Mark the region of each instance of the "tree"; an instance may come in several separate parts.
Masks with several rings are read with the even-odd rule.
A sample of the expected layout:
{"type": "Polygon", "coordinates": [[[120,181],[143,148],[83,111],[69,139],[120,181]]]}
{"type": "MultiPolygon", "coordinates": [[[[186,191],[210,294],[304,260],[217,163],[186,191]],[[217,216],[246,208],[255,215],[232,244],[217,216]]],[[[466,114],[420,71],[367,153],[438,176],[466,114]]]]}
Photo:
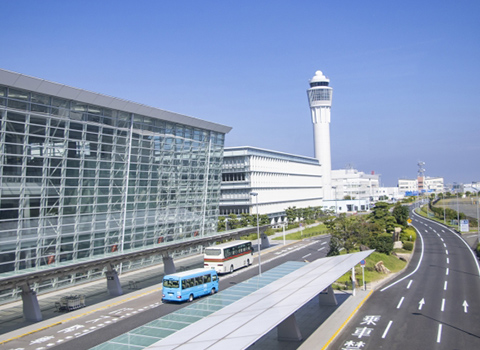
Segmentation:
{"type": "Polygon", "coordinates": [[[218,218],[217,229],[219,231],[224,231],[226,227],[225,224],[225,219],[227,219],[223,216],[219,216],[218,218]]]}
{"type": "Polygon", "coordinates": [[[239,222],[237,218],[237,215],[233,213],[231,213],[230,215],[229,213],[228,225],[229,229],[234,229],[239,227],[239,222]]]}
{"type": "Polygon", "coordinates": [[[293,223],[297,217],[297,210],[295,206],[291,207],[289,207],[286,209],[285,210],[286,215],[289,223],[293,223]]]}
{"type": "Polygon", "coordinates": [[[240,223],[240,227],[254,226],[253,225],[253,221],[254,222],[252,215],[251,215],[247,213],[241,213],[240,223]]]}
{"type": "Polygon", "coordinates": [[[403,226],[407,226],[408,224],[407,219],[408,221],[409,213],[408,207],[398,204],[394,206],[392,213],[395,218],[397,223],[403,226]]]}

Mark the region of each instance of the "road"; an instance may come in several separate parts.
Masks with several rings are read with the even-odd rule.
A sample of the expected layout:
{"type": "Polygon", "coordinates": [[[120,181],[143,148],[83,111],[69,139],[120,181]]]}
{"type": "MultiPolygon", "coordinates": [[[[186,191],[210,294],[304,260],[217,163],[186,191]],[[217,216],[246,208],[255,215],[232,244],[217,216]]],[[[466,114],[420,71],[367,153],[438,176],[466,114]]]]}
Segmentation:
{"type": "MultiPolygon", "coordinates": [[[[188,305],[188,303],[178,304],[169,303],[165,304],[161,302],[161,285],[158,290],[144,296],[112,307],[101,309],[96,312],[44,330],[23,337],[0,346],[0,349],[44,350],[53,348],[57,350],[77,350],[88,349],[154,320],[159,318],[188,305]]],[[[262,271],[266,271],[287,261],[311,261],[324,257],[328,251],[328,245],[329,237],[324,236],[313,239],[301,241],[286,246],[282,246],[270,251],[262,252],[262,271]]],[[[256,254],[254,263],[249,267],[238,270],[231,274],[220,276],[220,291],[224,290],[233,285],[241,282],[258,274],[258,264],[256,254]]],[[[203,265],[203,260],[199,260],[198,264],[203,265]]]]}
{"type": "Polygon", "coordinates": [[[457,234],[441,225],[412,213],[413,224],[417,231],[417,242],[414,257],[405,271],[389,284],[374,293],[349,323],[329,348],[346,350],[365,349],[465,349],[480,349],[480,270],[478,261],[469,247],[457,234]]]}

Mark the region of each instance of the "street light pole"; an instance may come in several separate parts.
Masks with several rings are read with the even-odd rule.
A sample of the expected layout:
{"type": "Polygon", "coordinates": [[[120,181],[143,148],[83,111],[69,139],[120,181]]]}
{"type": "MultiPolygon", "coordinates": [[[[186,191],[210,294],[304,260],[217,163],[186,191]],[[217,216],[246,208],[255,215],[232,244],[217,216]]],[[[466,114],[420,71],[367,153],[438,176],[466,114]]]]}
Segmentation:
{"type": "Polygon", "coordinates": [[[335,217],[337,214],[337,186],[332,186],[332,187],[335,191],[335,217]]]}
{"type": "Polygon", "coordinates": [[[477,244],[480,244],[480,230],[479,213],[479,192],[477,188],[477,244]]]}
{"type": "Polygon", "coordinates": [[[261,249],[260,243],[259,224],[259,217],[258,198],[258,193],[254,192],[251,192],[250,195],[256,197],[256,203],[257,221],[257,242],[258,252],[259,270],[259,276],[261,276],[261,260],[260,247],[261,249]]]}

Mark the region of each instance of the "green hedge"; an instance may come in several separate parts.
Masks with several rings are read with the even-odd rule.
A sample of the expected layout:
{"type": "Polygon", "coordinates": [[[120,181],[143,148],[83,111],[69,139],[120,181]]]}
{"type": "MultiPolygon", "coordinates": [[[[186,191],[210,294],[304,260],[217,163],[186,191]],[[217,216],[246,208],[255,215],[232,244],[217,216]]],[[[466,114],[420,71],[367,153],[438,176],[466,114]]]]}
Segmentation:
{"type": "Polygon", "coordinates": [[[414,246],[414,243],[409,241],[403,243],[403,249],[410,251],[412,251],[414,246]]]}
{"type": "Polygon", "coordinates": [[[400,240],[404,243],[409,241],[411,242],[415,242],[417,237],[416,236],[416,231],[415,229],[411,227],[408,227],[404,229],[400,235],[400,240]]]}

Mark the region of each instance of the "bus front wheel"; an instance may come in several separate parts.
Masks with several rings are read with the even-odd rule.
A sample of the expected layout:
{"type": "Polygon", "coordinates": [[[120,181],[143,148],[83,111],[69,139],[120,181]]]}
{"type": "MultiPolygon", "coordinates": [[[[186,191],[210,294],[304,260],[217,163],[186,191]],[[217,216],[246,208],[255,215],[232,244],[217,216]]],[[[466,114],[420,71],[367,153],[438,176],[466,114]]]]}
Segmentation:
{"type": "Polygon", "coordinates": [[[189,299],[188,298],[189,302],[192,302],[194,298],[193,294],[190,294],[189,299]]]}
{"type": "Polygon", "coordinates": [[[211,293],[211,295],[215,294],[215,288],[212,288],[210,295],[211,293]]]}

